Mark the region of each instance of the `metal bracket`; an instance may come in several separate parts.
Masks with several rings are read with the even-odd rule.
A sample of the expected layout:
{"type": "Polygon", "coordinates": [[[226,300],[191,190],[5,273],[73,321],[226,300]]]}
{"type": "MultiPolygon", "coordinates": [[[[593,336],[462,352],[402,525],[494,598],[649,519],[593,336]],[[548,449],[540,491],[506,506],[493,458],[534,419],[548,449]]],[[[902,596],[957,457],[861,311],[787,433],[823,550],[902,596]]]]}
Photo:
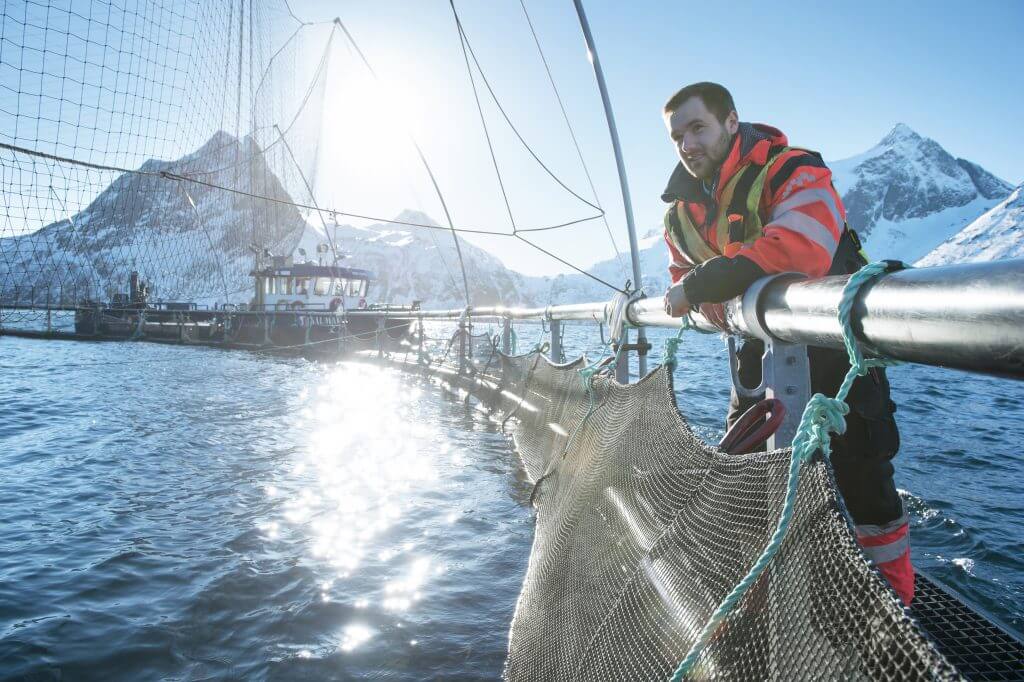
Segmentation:
{"type": "Polygon", "coordinates": [[[549,356],[552,363],[559,364],[564,363],[564,358],[562,346],[561,321],[554,319],[550,319],[549,324],[550,324],[551,338],[549,352],[549,356]]]}
{"type": "Polygon", "coordinates": [[[748,388],[742,384],[738,372],[738,359],[736,347],[736,336],[729,336],[727,340],[729,355],[729,366],[732,383],[738,396],[750,398],[759,398],[766,390],[768,385],[766,375],[763,369],[765,365],[765,360],[770,352],[769,347],[766,343],[766,349],[762,359],[762,378],[760,384],[754,388],[748,388]]]}
{"type": "Polygon", "coordinates": [[[805,275],[798,273],[781,273],[755,281],[743,295],[736,310],[748,332],[765,343],[765,351],[761,359],[762,378],[758,387],[752,389],[742,385],[739,380],[735,337],[728,338],[730,372],[734,388],[738,395],[749,398],[758,397],[763,393],[766,397],[780,400],[786,409],[785,417],[776,433],[768,439],[768,449],[787,447],[791,445],[807,403],[811,397],[809,364],[806,346],[783,342],[772,337],[765,326],[761,298],[768,285],[781,279],[789,280],[806,279],[805,275]]]}
{"type": "Polygon", "coordinates": [[[805,408],[811,396],[809,364],[806,346],[773,341],[766,344],[766,352],[762,362],[762,374],[767,380],[766,397],[780,399],[786,410],[782,422],[775,434],[768,439],[768,448],[773,449],[791,446],[794,439],[805,408]]]}

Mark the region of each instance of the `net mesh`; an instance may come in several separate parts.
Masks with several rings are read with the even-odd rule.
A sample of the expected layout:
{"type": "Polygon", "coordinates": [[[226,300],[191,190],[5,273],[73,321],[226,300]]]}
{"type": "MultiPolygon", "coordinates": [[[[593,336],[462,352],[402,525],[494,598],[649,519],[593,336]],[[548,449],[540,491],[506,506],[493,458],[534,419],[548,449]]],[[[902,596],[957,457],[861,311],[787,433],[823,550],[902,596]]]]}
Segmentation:
{"type": "MultiPolygon", "coordinates": [[[[514,443],[535,489],[533,499],[538,509],[534,546],[512,625],[505,674],[509,680],[570,679],[668,679],[716,607],[754,563],[775,528],[785,492],[790,450],[738,456],[724,454],[697,438],[675,405],[671,374],[662,367],[632,386],[597,375],[591,396],[578,374],[584,360],[558,366],[535,354],[497,359],[502,370],[490,378],[475,377],[472,391],[514,425],[514,443]]],[[[825,463],[816,460],[801,472],[794,520],[778,555],[719,629],[691,674],[690,679],[959,679],[959,675],[903,610],[896,596],[860,553],[825,463]]]]}
{"type": "Polygon", "coordinates": [[[315,183],[329,45],[337,30],[299,21],[280,0],[127,0],[57,0],[53,1],[4,3],[0,11],[0,302],[6,323],[16,322],[22,308],[72,305],[85,299],[103,301],[125,289],[130,271],[148,282],[153,300],[190,300],[205,303],[248,301],[253,286],[249,273],[260,253],[290,254],[303,233],[306,216],[289,202],[310,202],[307,180],[315,183]]]}

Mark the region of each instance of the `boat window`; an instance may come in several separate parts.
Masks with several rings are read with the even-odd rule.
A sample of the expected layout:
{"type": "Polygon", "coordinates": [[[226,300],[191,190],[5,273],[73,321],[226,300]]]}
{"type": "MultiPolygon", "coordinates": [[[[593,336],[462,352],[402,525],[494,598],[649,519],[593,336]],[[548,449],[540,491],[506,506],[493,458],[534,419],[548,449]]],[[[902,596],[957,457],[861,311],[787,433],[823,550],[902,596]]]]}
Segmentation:
{"type": "Polygon", "coordinates": [[[360,280],[354,279],[346,280],[345,295],[352,297],[359,296],[360,284],[360,280]]]}
{"type": "Polygon", "coordinates": [[[338,296],[343,296],[345,291],[346,280],[343,278],[334,278],[332,286],[332,294],[338,296]]]}
{"type": "Polygon", "coordinates": [[[316,296],[327,296],[330,292],[332,279],[324,277],[319,277],[314,279],[315,283],[314,290],[316,296]]]}
{"type": "Polygon", "coordinates": [[[305,278],[296,278],[295,283],[295,294],[302,296],[308,295],[309,287],[309,280],[305,278]]]}

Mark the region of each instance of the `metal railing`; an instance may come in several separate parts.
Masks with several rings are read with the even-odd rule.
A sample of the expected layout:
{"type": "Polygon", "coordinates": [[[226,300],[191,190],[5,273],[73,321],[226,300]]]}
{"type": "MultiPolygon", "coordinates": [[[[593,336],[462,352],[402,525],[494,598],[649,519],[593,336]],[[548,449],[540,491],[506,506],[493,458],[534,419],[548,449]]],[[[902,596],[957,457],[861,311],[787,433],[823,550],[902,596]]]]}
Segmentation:
{"type": "MultiPolygon", "coordinates": [[[[1024,259],[1002,261],[902,270],[889,273],[864,287],[853,310],[853,327],[867,354],[911,362],[1024,379],[1024,259]]],[[[728,333],[793,344],[843,349],[837,306],[848,275],[809,280],[799,275],[778,275],[758,281],[742,297],[726,303],[728,333]]],[[[468,315],[471,320],[530,320],[607,322],[617,304],[612,301],[528,308],[495,306],[469,308],[468,315]]],[[[626,306],[626,318],[631,326],[678,328],[681,321],[664,313],[661,297],[636,300],[626,306]]],[[[424,320],[461,319],[468,312],[464,309],[388,311],[385,317],[424,320]]],[[[707,330],[718,330],[699,315],[691,316],[696,325],[707,330]]],[[[379,311],[348,311],[349,316],[381,316],[379,311]]]]}

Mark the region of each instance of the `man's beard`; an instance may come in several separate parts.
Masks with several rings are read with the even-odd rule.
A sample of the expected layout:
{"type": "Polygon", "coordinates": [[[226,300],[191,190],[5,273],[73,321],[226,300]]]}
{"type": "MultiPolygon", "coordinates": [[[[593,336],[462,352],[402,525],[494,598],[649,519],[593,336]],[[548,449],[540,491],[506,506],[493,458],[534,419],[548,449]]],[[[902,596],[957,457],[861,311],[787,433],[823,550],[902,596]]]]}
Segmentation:
{"type": "Polygon", "coordinates": [[[702,158],[696,163],[688,162],[685,157],[682,161],[684,166],[690,174],[699,179],[705,181],[711,180],[715,175],[728,155],[732,140],[728,130],[723,126],[721,135],[705,152],[702,158]]]}

